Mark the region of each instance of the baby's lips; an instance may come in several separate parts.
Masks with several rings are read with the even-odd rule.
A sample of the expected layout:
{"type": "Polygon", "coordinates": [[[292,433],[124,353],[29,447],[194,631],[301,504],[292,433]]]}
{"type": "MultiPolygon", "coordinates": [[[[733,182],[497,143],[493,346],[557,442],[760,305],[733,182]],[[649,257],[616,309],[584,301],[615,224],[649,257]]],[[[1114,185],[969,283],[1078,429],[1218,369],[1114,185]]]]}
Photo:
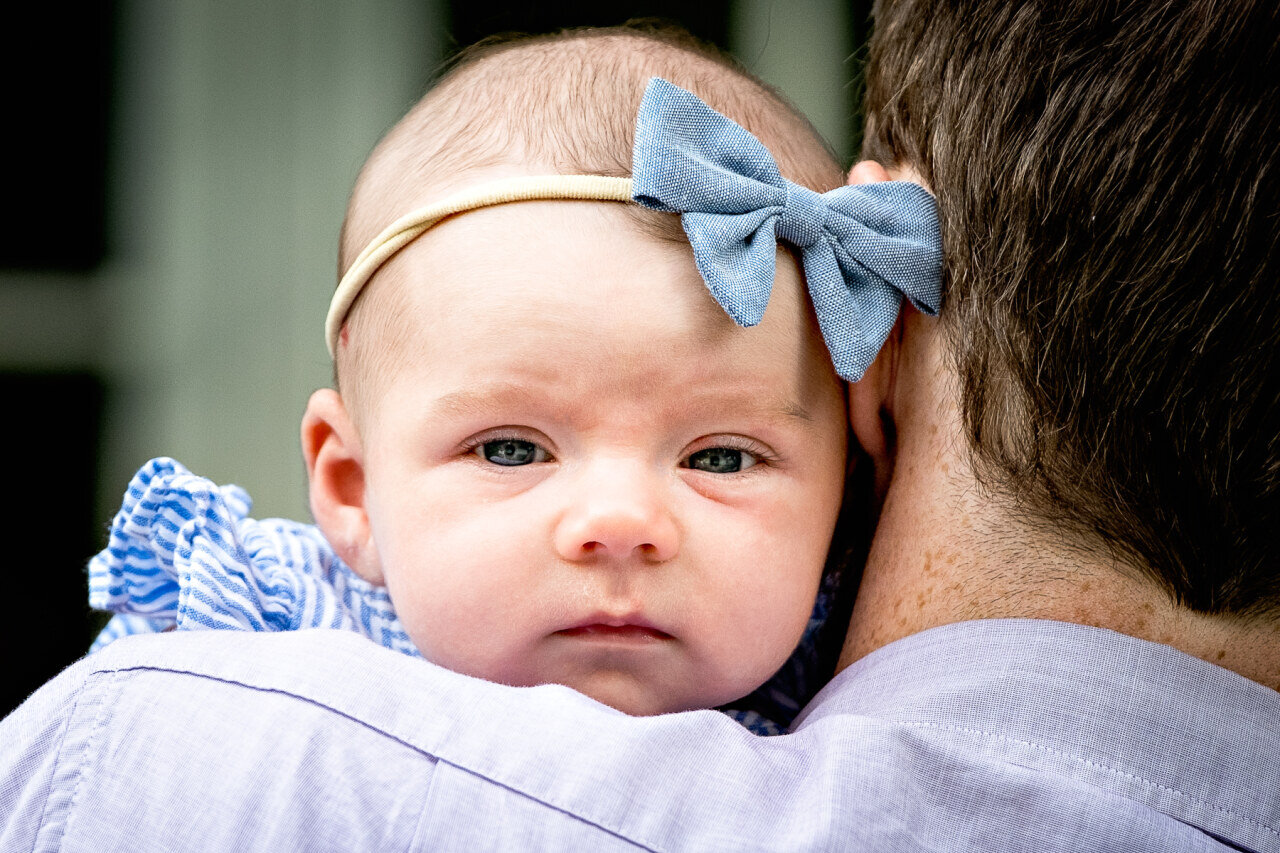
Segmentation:
{"type": "Polygon", "coordinates": [[[561,636],[608,640],[633,641],[641,642],[646,641],[656,641],[674,639],[668,634],[658,629],[635,625],[624,625],[618,626],[595,623],[562,630],[555,632],[561,636]]]}
{"type": "Polygon", "coordinates": [[[600,611],[592,614],[554,633],[563,636],[608,639],[633,639],[638,640],[651,639],[658,640],[673,639],[672,635],[663,630],[639,612],[632,612],[621,614],[600,611]]]}

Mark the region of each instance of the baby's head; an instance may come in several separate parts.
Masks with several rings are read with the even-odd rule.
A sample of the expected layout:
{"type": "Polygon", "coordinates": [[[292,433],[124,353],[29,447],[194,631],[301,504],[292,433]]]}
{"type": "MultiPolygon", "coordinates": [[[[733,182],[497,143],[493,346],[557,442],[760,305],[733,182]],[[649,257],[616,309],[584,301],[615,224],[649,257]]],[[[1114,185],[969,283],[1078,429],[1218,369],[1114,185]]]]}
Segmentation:
{"type": "MultiPolygon", "coordinates": [[[[387,586],[401,621],[424,657],[456,671],[514,685],[562,683],[629,713],[648,714],[719,705],[747,694],[771,676],[793,651],[808,621],[840,507],[847,460],[844,394],[812,314],[799,265],[789,252],[779,250],[772,297],[760,325],[740,329],[707,292],[677,216],[610,201],[539,200],[484,207],[445,219],[389,258],[361,290],[333,343],[339,391],[316,392],[302,426],[314,514],[338,553],[361,577],[387,586]]],[[[811,127],[771,91],[686,36],[622,29],[575,33],[483,48],[470,54],[386,136],[360,175],[342,232],[341,269],[388,224],[410,211],[494,179],[547,174],[630,175],[635,113],[649,77],[660,76],[689,90],[763,140],[789,179],[821,192],[841,184],[841,170],[811,127]]]]}

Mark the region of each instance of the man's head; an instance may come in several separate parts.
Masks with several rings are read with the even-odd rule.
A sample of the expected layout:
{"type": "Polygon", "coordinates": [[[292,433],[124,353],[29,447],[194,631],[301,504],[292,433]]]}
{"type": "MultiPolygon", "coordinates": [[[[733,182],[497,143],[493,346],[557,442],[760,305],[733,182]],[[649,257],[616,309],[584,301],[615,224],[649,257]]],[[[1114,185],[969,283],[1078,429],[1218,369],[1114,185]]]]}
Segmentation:
{"type": "Polygon", "coordinates": [[[1271,539],[1280,517],[1280,186],[1280,17],[1275,3],[920,2],[880,3],[868,70],[866,156],[913,170],[937,195],[944,245],[944,340],[958,382],[962,420],[975,473],[1010,511],[1076,549],[1117,561],[1156,581],[1180,604],[1201,613],[1274,618],[1280,611],[1280,572],[1271,539]]]}
{"type": "MultiPolygon", "coordinates": [[[[461,672],[513,684],[562,683],[633,714],[719,705],[749,693],[782,666],[807,626],[844,490],[846,432],[843,393],[807,302],[799,265],[789,252],[778,251],[773,295],[762,323],[751,329],[738,328],[706,291],[676,217],[610,201],[532,201],[473,210],[438,223],[381,267],[353,307],[335,349],[342,396],[328,389],[314,394],[302,427],[314,514],[338,554],[367,580],[386,585],[409,635],[427,658],[461,672]]],[[[772,143],[784,171],[822,190],[842,177],[816,136],[774,95],[712,54],[650,35],[625,32],[549,38],[493,48],[465,60],[379,146],[357,185],[344,235],[344,267],[371,236],[411,209],[461,188],[512,175],[629,173],[633,116],[649,76],[660,75],[687,86],[772,143]]]]}

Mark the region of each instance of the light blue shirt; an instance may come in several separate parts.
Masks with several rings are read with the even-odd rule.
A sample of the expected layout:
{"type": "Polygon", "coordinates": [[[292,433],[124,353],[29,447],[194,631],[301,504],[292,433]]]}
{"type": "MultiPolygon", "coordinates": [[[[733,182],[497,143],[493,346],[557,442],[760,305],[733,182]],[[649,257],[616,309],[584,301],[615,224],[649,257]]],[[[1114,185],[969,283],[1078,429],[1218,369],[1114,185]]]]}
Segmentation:
{"type": "Polygon", "coordinates": [[[353,633],[318,630],[265,634],[209,631],[125,638],[64,672],[0,724],[0,850],[741,850],[1225,850],[1280,851],[1280,693],[1166,647],[1103,630],[1050,622],[1011,620],[965,623],[934,629],[887,646],[844,671],[811,703],[791,734],[761,739],[715,711],[632,719],[560,686],[511,688],[480,681],[384,649],[353,633]]]}

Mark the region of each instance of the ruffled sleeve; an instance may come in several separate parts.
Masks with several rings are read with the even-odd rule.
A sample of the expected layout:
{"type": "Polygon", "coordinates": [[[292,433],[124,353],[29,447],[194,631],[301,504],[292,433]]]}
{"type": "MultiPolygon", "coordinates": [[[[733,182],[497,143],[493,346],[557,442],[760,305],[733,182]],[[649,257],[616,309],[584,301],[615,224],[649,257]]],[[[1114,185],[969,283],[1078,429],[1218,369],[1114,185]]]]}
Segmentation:
{"type": "Polygon", "coordinates": [[[237,486],[221,486],[193,474],[173,459],[157,458],[144,465],[131,481],[122,506],[113,522],[108,546],[89,563],[90,606],[117,614],[93,645],[94,651],[122,635],[152,631],[206,629],[273,631],[325,628],[356,631],[385,647],[414,656],[419,655],[395,614],[386,590],[362,579],[339,559],[316,527],[283,519],[249,519],[251,499],[237,486]]]}

